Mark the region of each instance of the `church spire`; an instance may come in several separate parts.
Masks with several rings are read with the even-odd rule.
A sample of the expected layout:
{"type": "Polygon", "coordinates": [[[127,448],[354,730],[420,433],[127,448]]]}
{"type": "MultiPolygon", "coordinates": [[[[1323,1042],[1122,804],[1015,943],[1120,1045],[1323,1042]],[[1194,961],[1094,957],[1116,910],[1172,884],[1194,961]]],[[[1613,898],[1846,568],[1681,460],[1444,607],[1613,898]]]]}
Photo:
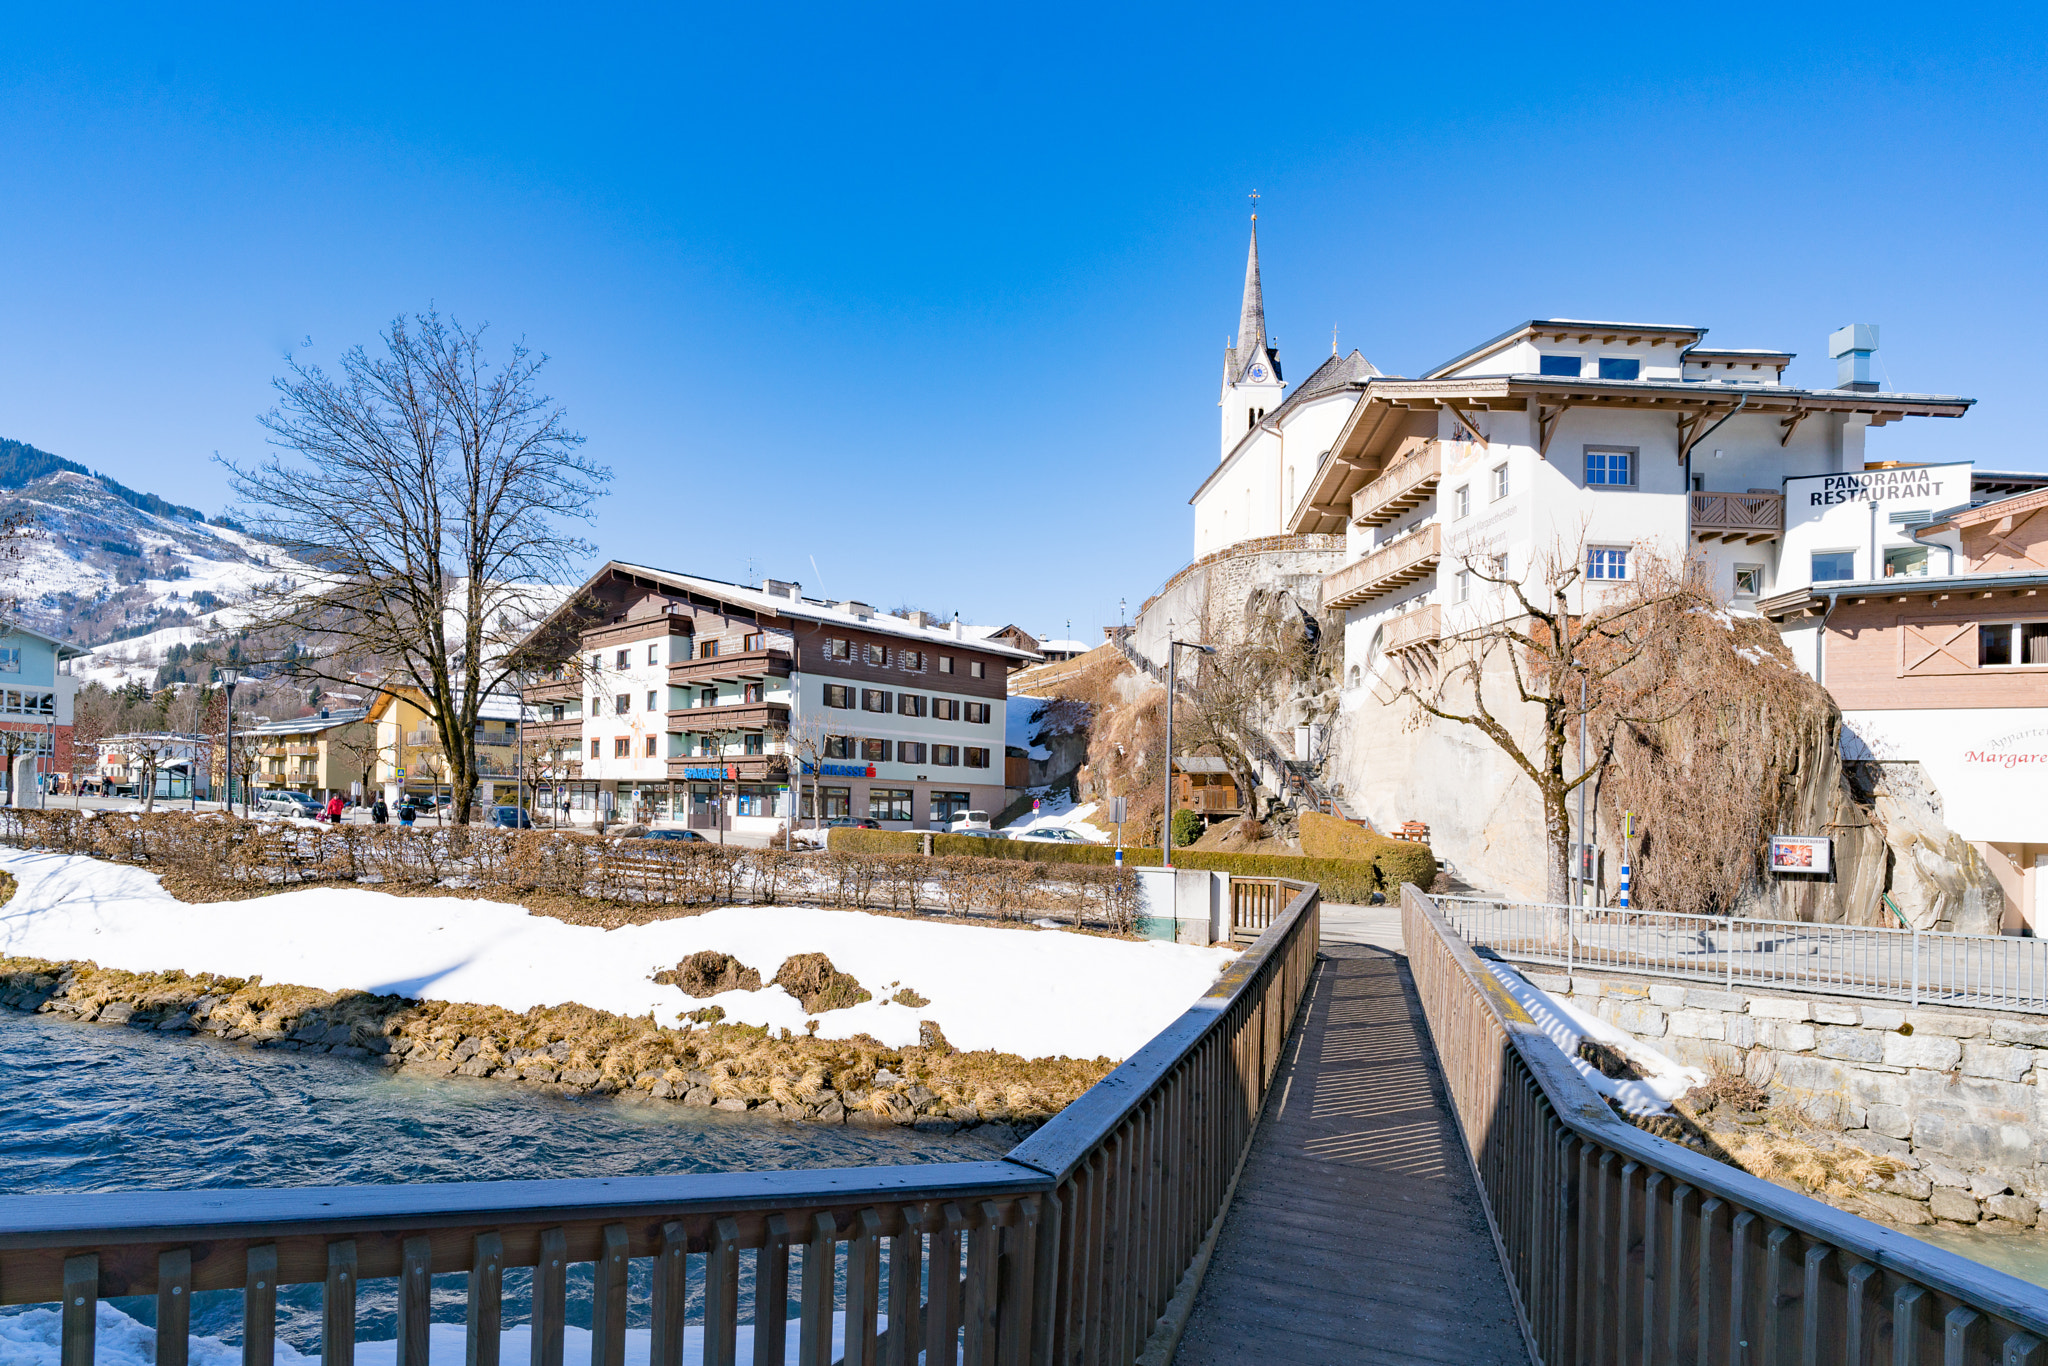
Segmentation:
{"type": "Polygon", "coordinates": [[[1255,211],[1252,216],[1250,241],[1235,355],[1241,374],[1244,367],[1267,349],[1256,230],[1257,216],[1255,211]]]}

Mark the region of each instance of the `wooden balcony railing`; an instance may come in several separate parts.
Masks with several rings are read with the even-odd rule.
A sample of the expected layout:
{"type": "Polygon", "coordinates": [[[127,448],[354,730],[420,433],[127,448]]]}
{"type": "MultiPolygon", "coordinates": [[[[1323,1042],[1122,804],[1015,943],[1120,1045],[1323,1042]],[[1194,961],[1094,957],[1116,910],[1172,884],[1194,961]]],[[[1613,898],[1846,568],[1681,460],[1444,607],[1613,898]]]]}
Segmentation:
{"type": "Polygon", "coordinates": [[[1449,926],[1432,899],[1411,885],[1402,889],[1402,933],[1416,988],[1534,1360],[1546,1362],[1765,1362],[1844,1366],[1885,1361],[1970,1366],[2039,1361],[2048,1340],[2048,1298],[2037,1286],[1831,1207],[1634,1127],[1615,1114],[1449,926]]]}
{"type": "Polygon", "coordinates": [[[535,704],[579,698],[583,695],[583,682],[578,676],[569,678],[544,680],[527,685],[521,692],[526,703],[535,704]]]}
{"type": "Polygon", "coordinates": [[[499,1363],[509,1280],[531,1278],[531,1359],[563,1363],[571,1287],[591,1287],[575,1318],[590,1325],[591,1366],[624,1366],[630,1281],[650,1286],[647,1362],[679,1366],[693,1337],[705,1363],[735,1366],[741,1325],[752,1324],[753,1361],[783,1362],[792,1343],[804,1363],[965,1362],[988,1366],[1077,1361],[1109,1366],[1170,1357],[1184,1317],[1167,1314],[1221,1218],[1315,969],[1321,910],[1314,885],[1282,882],[1263,894],[1271,924],[1201,999],[1121,1066],[1000,1160],[834,1169],[284,1189],[108,1192],[0,1197],[0,1304],[60,1304],[61,1361],[91,1363],[101,1297],[153,1296],[157,1361],[186,1361],[195,1293],[240,1291],[244,1363],[274,1360],[280,1284],[321,1286],[321,1361],[353,1361],[361,1280],[395,1277],[397,1360],[425,1363],[437,1274],[466,1277],[467,1361],[499,1363]],[[795,1255],[797,1318],[788,1318],[795,1255]]]}
{"type": "Polygon", "coordinates": [[[1774,539],[1782,535],[1784,524],[1784,497],[1778,493],[1717,493],[1695,492],[1690,495],[1694,537],[1709,542],[1724,540],[1756,543],[1774,539]]]}
{"type": "Polygon", "coordinates": [[[1326,608],[1343,608],[1358,605],[1421,579],[1434,571],[1441,558],[1441,526],[1433,521],[1413,533],[1325,576],[1322,581],[1322,605],[1326,608]]]}
{"type": "Polygon", "coordinates": [[[670,683],[681,685],[721,679],[787,677],[792,667],[792,655],[785,649],[756,648],[675,662],[668,667],[670,683]]]}
{"type": "Polygon", "coordinates": [[[737,703],[671,710],[666,713],[666,732],[671,733],[715,733],[723,731],[748,731],[788,725],[790,707],[783,703],[737,703]]]}
{"type": "Polygon", "coordinates": [[[1442,473],[1443,459],[1441,442],[1431,440],[1415,447],[1412,453],[1390,465],[1379,477],[1352,496],[1352,519],[1354,524],[1363,527],[1383,525],[1426,501],[1436,488],[1442,473]]]}
{"type": "Polygon", "coordinates": [[[1432,604],[1401,614],[1386,624],[1382,648],[1385,653],[1390,654],[1436,643],[1441,637],[1441,608],[1432,604]]]}

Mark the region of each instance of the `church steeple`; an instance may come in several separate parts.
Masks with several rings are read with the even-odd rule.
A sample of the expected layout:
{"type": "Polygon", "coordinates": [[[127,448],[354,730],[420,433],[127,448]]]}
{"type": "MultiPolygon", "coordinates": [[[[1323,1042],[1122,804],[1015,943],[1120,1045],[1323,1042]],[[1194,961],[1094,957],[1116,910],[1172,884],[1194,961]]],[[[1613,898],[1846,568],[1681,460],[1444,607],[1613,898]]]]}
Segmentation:
{"type": "Polygon", "coordinates": [[[1257,213],[1253,212],[1238,330],[1234,345],[1226,343],[1223,383],[1219,403],[1222,413],[1222,455],[1224,459],[1265,414],[1278,406],[1284,389],[1278,357],[1266,333],[1257,233],[1257,213]]]}
{"type": "Polygon", "coordinates": [[[1266,351],[1266,336],[1256,228],[1257,216],[1253,213],[1242,302],[1235,352],[1239,362],[1239,374],[1232,378],[1242,378],[1243,370],[1253,359],[1266,351]]]}

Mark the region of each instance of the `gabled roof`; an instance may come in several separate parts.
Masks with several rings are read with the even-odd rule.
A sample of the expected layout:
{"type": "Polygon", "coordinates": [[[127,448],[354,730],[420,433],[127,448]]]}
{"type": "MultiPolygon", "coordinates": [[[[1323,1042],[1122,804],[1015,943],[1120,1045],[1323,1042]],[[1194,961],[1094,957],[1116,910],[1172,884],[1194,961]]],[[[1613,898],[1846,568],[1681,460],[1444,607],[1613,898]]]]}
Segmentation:
{"type": "Polygon", "coordinates": [[[0,638],[13,635],[31,638],[56,647],[57,658],[61,661],[80,657],[89,654],[89,650],[61,641],[16,622],[0,625],[0,638]]]}
{"type": "Polygon", "coordinates": [[[363,721],[369,716],[366,708],[332,709],[312,716],[263,722],[250,733],[271,736],[315,734],[363,721]]]}
{"type": "Polygon", "coordinates": [[[682,597],[694,594],[748,610],[758,617],[782,617],[915,640],[933,645],[968,645],[991,654],[1035,662],[1039,655],[985,639],[969,639],[964,629],[956,637],[951,623],[919,626],[904,618],[876,611],[862,616],[842,604],[766,591],[737,584],[613,560],[600,567],[568,600],[530,633],[528,639],[545,629],[601,581],[615,574],[638,579],[682,597]]]}
{"type": "Polygon", "coordinates": [[[1954,509],[1913,532],[1916,537],[1952,527],[1968,527],[2033,512],[2048,507],[2048,487],[1980,504],[1954,509]]]}
{"type": "Polygon", "coordinates": [[[1182,772],[1210,774],[1228,774],[1230,770],[1228,764],[1223,758],[1214,756],[1179,756],[1174,759],[1174,767],[1182,772]]]}

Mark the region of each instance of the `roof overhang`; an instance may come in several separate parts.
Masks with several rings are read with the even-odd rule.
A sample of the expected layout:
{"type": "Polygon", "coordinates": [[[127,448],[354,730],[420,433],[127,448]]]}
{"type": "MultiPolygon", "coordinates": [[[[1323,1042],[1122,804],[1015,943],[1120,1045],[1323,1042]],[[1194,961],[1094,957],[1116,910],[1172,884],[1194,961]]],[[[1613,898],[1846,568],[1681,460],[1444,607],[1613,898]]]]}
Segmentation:
{"type": "Polygon", "coordinates": [[[1667,342],[1682,349],[1694,345],[1705,336],[1708,329],[1681,325],[1661,325],[1558,319],[1528,321],[1423,373],[1423,380],[1440,379],[1527,339],[1540,340],[1547,337],[1559,343],[1620,345],[1667,342]]]}
{"type": "Polygon", "coordinates": [[[1961,417],[1975,400],[1948,395],[1878,393],[1671,380],[1608,380],[1522,375],[1457,379],[1368,380],[1331,453],[1290,516],[1288,530],[1297,534],[1343,532],[1349,515],[1350,497],[1385,469],[1410,411],[1443,409],[1524,411],[1536,404],[1543,446],[1564,412],[1577,408],[1666,412],[1697,430],[1702,419],[1735,414],[1776,416],[1788,431],[1813,413],[1863,415],[1873,427],[1910,416],[1961,417]]]}
{"type": "Polygon", "coordinates": [[[1995,601],[2004,596],[2037,596],[2048,589],[2048,572],[2027,572],[1929,576],[1896,576],[1879,580],[1829,582],[1760,599],[1755,606],[1761,616],[1781,621],[1797,613],[1824,615],[1832,605],[1843,603],[1857,604],[1893,600],[1958,598],[1995,601]]]}

